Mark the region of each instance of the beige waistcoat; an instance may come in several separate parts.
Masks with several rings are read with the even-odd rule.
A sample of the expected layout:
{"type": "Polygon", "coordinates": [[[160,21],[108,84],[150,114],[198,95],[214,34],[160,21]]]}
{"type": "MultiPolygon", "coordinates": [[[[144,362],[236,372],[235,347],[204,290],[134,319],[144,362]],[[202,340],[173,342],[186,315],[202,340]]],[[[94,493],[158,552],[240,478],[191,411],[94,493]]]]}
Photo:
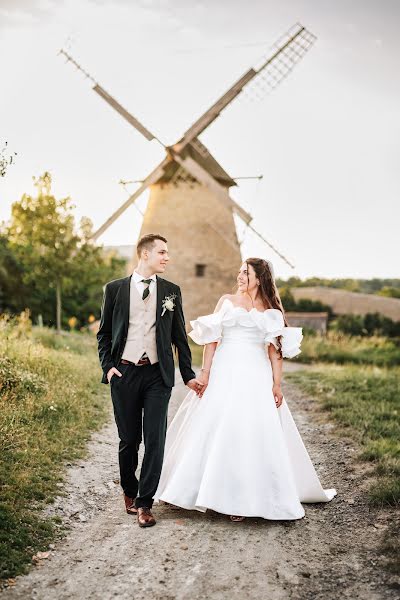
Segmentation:
{"type": "Polygon", "coordinates": [[[121,358],[136,363],[140,360],[141,356],[146,353],[152,365],[158,361],[156,342],[156,317],[157,295],[157,285],[148,297],[147,302],[143,301],[132,278],[130,289],[130,299],[129,324],[126,344],[121,358]]]}

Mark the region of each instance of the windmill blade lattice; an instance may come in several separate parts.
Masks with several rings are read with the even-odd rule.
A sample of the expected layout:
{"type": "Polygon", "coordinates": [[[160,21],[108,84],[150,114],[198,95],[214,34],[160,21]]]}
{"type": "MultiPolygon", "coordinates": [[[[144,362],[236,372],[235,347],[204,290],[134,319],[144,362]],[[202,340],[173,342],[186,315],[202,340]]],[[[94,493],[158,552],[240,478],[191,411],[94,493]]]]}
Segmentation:
{"type": "Polygon", "coordinates": [[[173,147],[175,152],[182,152],[184,148],[208,128],[235,99],[241,96],[246,89],[250,90],[250,85],[256,86],[257,90],[256,96],[261,97],[261,83],[265,88],[273,89],[287,77],[294,67],[303,57],[317,39],[315,35],[310,32],[300,24],[296,24],[275,43],[269,56],[261,62],[260,66],[251,68],[222,96],[185,132],[183,137],[173,147]]]}
{"type": "Polygon", "coordinates": [[[253,100],[261,99],[268,93],[274,89],[287,78],[296,65],[300,62],[307,52],[316,41],[317,37],[300,24],[296,24],[275,43],[272,47],[269,55],[263,58],[261,66],[257,68],[257,75],[243,90],[243,98],[253,100]]]}

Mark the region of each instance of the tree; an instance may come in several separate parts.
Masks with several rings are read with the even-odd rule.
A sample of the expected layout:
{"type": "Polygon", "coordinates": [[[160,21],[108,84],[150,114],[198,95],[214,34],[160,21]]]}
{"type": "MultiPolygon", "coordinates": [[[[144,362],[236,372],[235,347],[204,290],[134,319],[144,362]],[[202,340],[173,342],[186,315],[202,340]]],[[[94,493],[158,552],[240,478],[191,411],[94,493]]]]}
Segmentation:
{"type": "Polygon", "coordinates": [[[84,217],[76,229],[72,203],[69,198],[58,200],[51,194],[51,175],[46,172],[34,182],[38,191],[35,197],[25,194],[20,201],[13,204],[11,222],[0,231],[0,310],[16,313],[28,307],[34,320],[41,314],[45,324],[52,325],[56,322],[58,332],[63,325],[73,322],[80,327],[87,325],[89,319],[99,317],[103,286],[107,281],[124,276],[127,262],[111,252],[105,253],[102,247],[95,245],[92,239],[92,222],[84,217]]]}
{"type": "Polygon", "coordinates": [[[384,297],[396,298],[400,298],[400,288],[398,288],[390,286],[384,286],[378,293],[378,295],[380,295],[384,297]]]}
{"type": "Polygon", "coordinates": [[[8,238],[4,231],[0,231],[0,312],[8,312],[16,314],[20,312],[27,306],[27,302],[29,291],[22,282],[23,267],[10,247],[8,238]]]}
{"type": "Polygon", "coordinates": [[[126,268],[126,261],[112,252],[105,252],[102,247],[95,245],[92,240],[92,222],[86,217],[81,220],[78,234],[80,239],[74,259],[73,267],[73,276],[70,281],[68,292],[65,297],[65,312],[76,317],[80,326],[87,325],[90,315],[100,318],[100,310],[103,292],[103,285],[109,280],[124,276],[126,268]]]}
{"type": "Polygon", "coordinates": [[[296,302],[292,293],[290,287],[286,286],[279,288],[279,292],[283,306],[286,312],[287,311],[295,311],[296,309],[296,302]]]}
{"type": "Polygon", "coordinates": [[[351,336],[360,336],[365,335],[366,331],[364,325],[364,318],[362,315],[345,314],[339,315],[331,325],[331,329],[342,332],[351,336]]]}
{"type": "Polygon", "coordinates": [[[398,338],[400,335],[400,322],[396,322],[387,317],[378,313],[367,313],[363,315],[347,314],[339,315],[331,325],[332,330],[340,331],[352,336],[364,336],[366,337],[375,335],[388,337],[391,338],[398,338]]]}
{"type": "Polygon", "coordinates": [[[46,172],[34,181],[37,191],[36,197],[25,194],[20,201],[13,204],[11,221],[8,230],[10,245],[17,258],[24,267],[22,278],[23,283],[27,285],[34,285],[35,289],[50,288],[55,293],[56,301],[56,322],[57,332],[61,331],[62,293],[64,287],[68,286],[73,273],[73,258],[76,252],[79,239],[74,230],[74,218],[72,214],[72,205],[69,198],[58,200],[51,194],[51,174],[46,172]]]}
{"type": "Polygon", "coordinates": [[[330,318],[332,315],[332,309],[330,306],[323,303],[321,301],[304,298],[299,298],[297,302],[296,301],[296,306],[294,310],[301,312],[327,312],[330,318]]]}
{"type": "Polygon", "coordinates": [[[289,286],[282,286],[279,290],[280,295],[285,311],[312,312],[328,312],[330,318],[332,315],[332,310],[330,306],[326,305],[319,301],[315,301],[310,299],[304,299],[300,298],[297,302],[293,295],[289,286]]]}
{"type": "Polygon", "coordinates": [[[6,141],[5,144],[0,151],[0,175],[1,177],[5,177],[8,166],[12,164],[16,155],[16,153],[7,153],[7,147],[8,143],[6,141]]]}

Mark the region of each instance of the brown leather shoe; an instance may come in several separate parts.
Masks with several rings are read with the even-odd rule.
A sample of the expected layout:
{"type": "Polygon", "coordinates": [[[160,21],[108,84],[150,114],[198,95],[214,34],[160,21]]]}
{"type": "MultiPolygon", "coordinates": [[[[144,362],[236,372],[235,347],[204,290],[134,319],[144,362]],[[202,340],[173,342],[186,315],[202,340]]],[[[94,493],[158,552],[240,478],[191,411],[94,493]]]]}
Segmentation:
{"type": "Polygon", "coordinates": [[[135,505],[135,499],[128,496],[124,494],[124,498],[125,506],[127,514],[134,515],[138,514],[137,513],[137,509],[135,505]]]}
{"type": "Polygon", "coordinates": [[[137,508],[137,512],[138,522],[139,527],[150,527],[155,525],[156,521],[151,512],[150,508],[143,507],[137,508]]]}

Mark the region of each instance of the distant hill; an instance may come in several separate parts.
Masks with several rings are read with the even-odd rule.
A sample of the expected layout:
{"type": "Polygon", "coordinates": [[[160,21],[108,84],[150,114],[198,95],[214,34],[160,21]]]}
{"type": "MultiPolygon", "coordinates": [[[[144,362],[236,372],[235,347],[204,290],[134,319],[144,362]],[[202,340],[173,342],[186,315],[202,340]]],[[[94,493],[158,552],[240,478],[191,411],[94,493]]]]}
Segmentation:
{"type": "Polygon", "coordinates": [[[368,313],[379,313],[395,321],[400,321],[400,299],[396,298],[390,298],[373,294],[367,294],[351,292],[344,290],[321,286],[316,286],[312,287],[292,287],[291,292],[296,301],[302,298],[318,301],[330,306],[335,314],[355,314],[364,315],[368,313]]]}
{"type": "Polygon", "coordinates": [[[390,291],[400,293],[400,279],[392,278],[378,278],[364,279],[336,278],[328,279],[316,277],[311,277],[303,280],[297,277],[292,277],[287,280],[277,279],[278,287],[287,287],[291,288],[298,287],[325,287],[344,290],[350,292],[369,294],[379,294],[388,297],[400,297],[395,293],[390,294],[390,291]]]}

